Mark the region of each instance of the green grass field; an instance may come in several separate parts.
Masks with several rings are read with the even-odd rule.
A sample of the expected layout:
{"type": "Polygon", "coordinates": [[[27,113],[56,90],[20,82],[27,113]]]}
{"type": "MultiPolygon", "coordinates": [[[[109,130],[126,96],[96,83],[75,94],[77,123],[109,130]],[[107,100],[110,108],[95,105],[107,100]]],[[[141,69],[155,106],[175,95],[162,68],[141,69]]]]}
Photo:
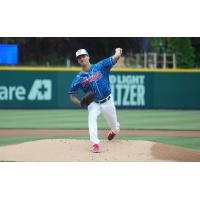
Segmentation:
{"type": "MultiPolygon", "coordinates": [[[[87,110],[0,110],[0,128],[17,128],[50,129],[87,129],[87,110]]],[[[121,129],[139,129],[154,130],[158,129],[163,130],[200,130],[200,111],[189,111],[167,110],[117,110],[117,114],[121,125],[121,129]]],[[[99,128],[108,128],[106,123],[102,116],[100,116],[98,124],[99,128]]]]}
{"type": "MultiPolygon", "coordinates": [[[[0,129],[46,129],[87,129],[87,110],[0,110],[0,129]]],[[[200,130],[200,111],[189,111],[167,110],[117,110],[118,118],[121,125],[121,129],[132,129],[161,130],[200,130]]],[[[142,136],[119,136],[115,139],[122,140],[145,140],[184,147],[200,150],[200,137],[174,137],[142,136]]],[[[77,136],[43,137],[32,137],[29,136],[25,137],[0,137],[0,146],[25,142],[43,139],[63,138],[82,139],[89,139],[89,136],[77,136]]],[[[101,115],[99,118],[99,128],[109,128],[101,115]]],[[[105,139],[105,136],[100,138],[105,139]]]]}

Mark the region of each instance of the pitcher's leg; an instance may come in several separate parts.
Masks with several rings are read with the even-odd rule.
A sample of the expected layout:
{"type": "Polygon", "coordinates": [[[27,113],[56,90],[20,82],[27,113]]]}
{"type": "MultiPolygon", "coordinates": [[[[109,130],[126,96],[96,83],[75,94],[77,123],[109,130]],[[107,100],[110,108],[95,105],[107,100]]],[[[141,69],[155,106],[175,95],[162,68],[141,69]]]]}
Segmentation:
{"type": "Polygon", "coordinates": [[[88,125],[89,129],[90,139],[93,144],[98,144],[100,143],[100,139],[99,141],[98,137],[97,120],[97,118],[100,113],[100,109],[99,105],[94,102],[92,103],[88,106],[88,125]]]}
{"type": "Polygon", "coordinates": [[[112,96],[111,99],[105,103],[101,105],[101,110],[108,124],[111,129],[111,131],[112,131],[116,134],[118,133],[120,129],[120,125],[117,119],[116,109],[114,103],[112,96]]]}

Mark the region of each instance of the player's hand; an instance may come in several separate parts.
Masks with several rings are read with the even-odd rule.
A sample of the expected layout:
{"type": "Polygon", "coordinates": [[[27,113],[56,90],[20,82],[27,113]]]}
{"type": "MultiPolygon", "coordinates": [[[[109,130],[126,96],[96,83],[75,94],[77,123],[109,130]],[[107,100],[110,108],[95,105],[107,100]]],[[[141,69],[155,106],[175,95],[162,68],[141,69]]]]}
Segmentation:
{"type": "Polygon", "coordinates": [[[115,49],[115,53],[112,57],[113,61],[116,63],[120,58],[122,54],[122,48],[117,48],[115,49]]]}
{"type": "Polygon", "coordinates": [[[121,57],[122,53],[122,48],[116,48],[115,50],[115,54],[120,55],[121,57]]]}

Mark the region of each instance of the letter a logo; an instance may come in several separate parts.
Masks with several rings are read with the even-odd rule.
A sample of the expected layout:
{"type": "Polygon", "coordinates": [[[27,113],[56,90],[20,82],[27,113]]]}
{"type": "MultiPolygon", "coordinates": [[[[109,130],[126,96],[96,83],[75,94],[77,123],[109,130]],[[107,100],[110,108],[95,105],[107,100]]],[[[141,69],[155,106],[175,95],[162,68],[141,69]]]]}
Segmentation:
{"type": "Polygon", "coordinates": [[[51,100],[52,96],[52,84],[51,80],[41,80],[37,79],[39,80],[35,80],[28,96],[28,99],[31,100],[51,100]]]}

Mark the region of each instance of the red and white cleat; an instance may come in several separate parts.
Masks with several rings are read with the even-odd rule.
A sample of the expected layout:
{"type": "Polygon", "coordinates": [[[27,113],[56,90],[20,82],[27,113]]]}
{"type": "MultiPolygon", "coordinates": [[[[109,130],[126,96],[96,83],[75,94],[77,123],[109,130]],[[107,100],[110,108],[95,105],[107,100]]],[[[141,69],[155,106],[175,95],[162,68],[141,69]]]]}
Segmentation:
{"type": "Polygon", "coordinates": [[[92,147],[92,152],[95,153],[100,153],[100,145],[98,144],[94,144],[92,147]]]}
{"type": "Polygon", "coordinates": [[[112,140],[116,135],[113,131],[110,131],[107,138],[109,139],[107,140],[112,140]]]}

